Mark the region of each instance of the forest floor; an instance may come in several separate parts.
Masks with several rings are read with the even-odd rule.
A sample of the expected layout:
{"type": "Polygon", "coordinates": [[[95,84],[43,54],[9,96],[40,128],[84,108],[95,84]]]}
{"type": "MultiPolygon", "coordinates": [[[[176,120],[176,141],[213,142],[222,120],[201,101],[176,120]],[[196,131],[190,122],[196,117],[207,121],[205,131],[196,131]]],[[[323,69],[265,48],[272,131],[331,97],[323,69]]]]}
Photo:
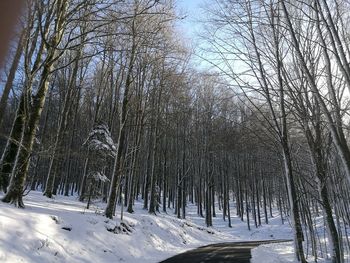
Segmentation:
{"type": "MultiPolygon", "coordinates": [[[[10,205],[0,202],[0,262],[102,262],[155,263],[182,252],[202,246],[215,243],[256,240],[291,239],[291,230],[287,221],[283,226],[279,217],[270,218],[269,225],[264,225],[258,228],[252,226],[252,230],[248,232],[246,222],[242,222],[238,217],[232,215],[232,228],[227,227],[227,221],[223,221],[221,211],[217,210],[217,217],[213,218],[213,227],[209,228],[205,227],[205,220],[197,215],[195,205],[189,204],[187,208],[188,215],[186,220],[176,218],[173,211],[169,208],[168,213],[159,213],[155,216],[142,209],[142,202],[135,202],[135,214],[124,213],[124,222],[128,224],[131,232],[118,234],[108,231],[120,224],[120,207],[117,208],[117,220],[110,220],[103,216],[103,203],[94,203],[90,209],[86,210],[86,204],[78,201],[76,197],[67,197],[59,196],[54,199],[49,199],[43,196],[41,192],[31,191],[24,199],[26,209],[18,209],[10,205]]],[[[262,248],[257,248],[252,251],[254,262],[254,254],[260,262],[293,262],[291,243],[281,245],[273,245],[273,249],[269,249],[267,245],[262,248]],[[264,255],[281,261],[267,261],[261,260],[264,255]],[[270,253],[276,252],[274,256],[270,253]]]]}

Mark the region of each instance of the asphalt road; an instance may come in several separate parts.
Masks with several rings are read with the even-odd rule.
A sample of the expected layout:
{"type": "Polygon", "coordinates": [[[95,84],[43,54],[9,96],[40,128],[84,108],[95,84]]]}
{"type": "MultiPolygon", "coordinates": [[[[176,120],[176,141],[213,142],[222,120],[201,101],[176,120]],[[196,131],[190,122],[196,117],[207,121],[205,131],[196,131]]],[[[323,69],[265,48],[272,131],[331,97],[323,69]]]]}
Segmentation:
{"type": "Polygon", "coordinates": [[[293,240],[265,240],[263,241],[234,242],[226,243],[222,243],[210,245],[198,248],[175,256],[171,258],[165,260],[159,263],[230,263],[249,263],[251,258],[251,249],[258,246],[262,244],[272,243],[289,242],[293,240]]]}

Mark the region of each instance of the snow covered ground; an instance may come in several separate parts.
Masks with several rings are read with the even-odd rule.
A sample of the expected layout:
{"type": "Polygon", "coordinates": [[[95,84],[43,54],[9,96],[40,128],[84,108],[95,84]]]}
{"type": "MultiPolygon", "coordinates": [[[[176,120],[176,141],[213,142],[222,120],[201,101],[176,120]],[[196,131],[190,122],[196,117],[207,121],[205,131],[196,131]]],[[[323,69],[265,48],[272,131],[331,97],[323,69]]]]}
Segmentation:
{"type": "MultiPolygon", "coordinates": [[[[288,242],[286,243],[279,243],[262,245],[256,248],[252,249],[252,258],[251,263],[298,263],[294,256],[294,251],[292,242],[288,242]]],[[[317,263],[322,263],[331,262],[324,259],[317,259],[317,263]]],[[[306,260],[308,260],[311,262],[315,262],[315,260],[310,258],[306,260]]]]}
{"type": "MultiPolygon", "coordinates": [[[[90,210],[85,210],[86,204],[80,202],[74,197],[65,197],[59,196],[52,200],[42,196],[41,192],[32,191],[24,199],[27,209],[18,209],[10,205],[0,202],[0,262],[126,262],[130,263],[137,262],[158,262],[171,256],[193,248],[213,243],[249,240],[284,239],[292,237],[289,224],[281,225],[279,217],[272,218],[269,225],[264,225],[249,232],[245,223],[233,215],[232,220],[232,228],[227,228],[227,222],[223,221],[221,212],[217,209],[217,217],[213,219],[214,228],[206,228],[204,218],[198,217],[196,213],[196,207],[190,204],[187,209],[188,215],[186,220],[177,219],[171,209],[168,214],[162,213],[155,216],[142,209],[142,203],[135,203],[135,213],[131,214],[125,212],[124,221],[132,226],[132,234],[115,234],[106,230],[112,228],[119,222],[110,220],[103,216],[103,204],[94,204],[90,210]]],[[[265,249],[257,249],[254,253],[260,257],[265,249]]],[[[270,262],[289,262],[284,260],[270,262]]],[[[118,206],[118,218],[120,213],[118,206]]]]}

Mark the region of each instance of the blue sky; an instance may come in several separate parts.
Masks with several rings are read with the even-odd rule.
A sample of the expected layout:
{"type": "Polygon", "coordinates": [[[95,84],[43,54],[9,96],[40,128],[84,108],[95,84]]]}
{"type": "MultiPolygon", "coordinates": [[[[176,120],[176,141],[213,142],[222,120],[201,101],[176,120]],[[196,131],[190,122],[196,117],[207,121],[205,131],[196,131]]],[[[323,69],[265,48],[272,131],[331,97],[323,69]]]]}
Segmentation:
{"type": "Polygon", "coordinates": [[[179,23],[180,28],[185,31],[189,38],[190,37],[195,37],[195,33],[199,28],[199,26],[197,22],[196,24],[196,19],[200,18],[202,10],[201,11],[200,6],[205,2],[202,0],[177,0],[176,3],[177,8],[181,15],[184,14],[186,15],[186,18],[179,23]]]}
{"type": "Polygon", "coordinates": [[[187,9],[192,12],[195,12],[196,8],[198,8],[200,3],[203,3],[203,0],[177,0],[177,5],[182,8],[187,9]]]}
{"type": "MultiPolygon", "coordinates": [[[[199,44],[197,36],[201,29],[201,23],[197,20],[200,20],[203,16],[204,12],[201,7],[208,1],[206,0],[176,0],[176,4],[177,10],[179,15],[185,15],[186,17],[177,23],[179,30],[186,42],[190,44],[191,48],[197,49],[199,44]]],[[[205,68],[209,67],[208,63],[204,61],[195,55],[193,55],[191,60],[194,64],[197,69],[205,68]]]]}

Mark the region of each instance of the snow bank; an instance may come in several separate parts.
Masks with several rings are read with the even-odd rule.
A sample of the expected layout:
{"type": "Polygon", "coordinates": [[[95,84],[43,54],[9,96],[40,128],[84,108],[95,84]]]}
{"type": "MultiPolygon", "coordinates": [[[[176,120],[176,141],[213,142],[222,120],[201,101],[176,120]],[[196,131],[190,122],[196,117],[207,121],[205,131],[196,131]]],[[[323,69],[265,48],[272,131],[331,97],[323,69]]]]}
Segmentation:
{"type": "Polygon", "coordinates": [[[252,256],[251,263],[263,263],[261,262],[268,263],[291,263],[298,262],[294,259],[293,248],[292,250],[293,244],[290,242],[287,243],[275,244],[262,245],[256,248],[252,249],[252,256]]]}
{"type": "MultiPolygon", "coordinates": [[[[293,243],[291,242],[288,242],[284,243],[276,243],[263,245],[259,246],[256,248],[252,249],[252,256],[251,263],[298,263],[298,262],[295,258],[294,254],[293,243]]],[[[323,259],[318,259],[317,262],[320,263],[325,263],[329,261],[327,261],[323,259]]],[[[313,260],[307,259],[311,262],[316,262],[313,260]]]]}
{"type": "Polygon", "coordinates": [[[168,214],[162,213],[155,216],[142,209],[142,203],[136,201],[134,214],[124,213],[124,221],[130,225],[132,231],[129,235],[125,234],[115,234],[106,230],[113,228],[118,222],[110,220],[103,216],[104,204],[94,204],[90,210],[85,210],[86,204],[80,202],[74,197],[64,197],[60,196],[55,199],[49,199],[43,196],[41,192],[31,192],[24,199],[26,209],[19,209],[7,204],[0,202],[0,262],[33,262],[37,263],[58,262],[125,262],[129,263],[144,262],[158,262],[171,256],[193,248],[213,243],[234,241],[287,238],[291,235],[289,225],[280,226],[280,218],[272,218],[269,225],[260,227],[249,232],[245,222],[241,222],[238,217],[232,217],[232,228],[227,228],[227,222],[222,221],[222,214],[217,210],[217,217],[213,219],[214,228],[206,228],[204,218],[196,216],[196,209],[195,205],[189,205],[187,210],[188,216],[186,220],[182,220],[175,218],[174,211],[169,210],[168,214]]]}

